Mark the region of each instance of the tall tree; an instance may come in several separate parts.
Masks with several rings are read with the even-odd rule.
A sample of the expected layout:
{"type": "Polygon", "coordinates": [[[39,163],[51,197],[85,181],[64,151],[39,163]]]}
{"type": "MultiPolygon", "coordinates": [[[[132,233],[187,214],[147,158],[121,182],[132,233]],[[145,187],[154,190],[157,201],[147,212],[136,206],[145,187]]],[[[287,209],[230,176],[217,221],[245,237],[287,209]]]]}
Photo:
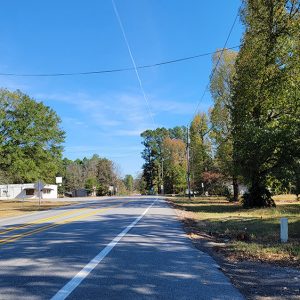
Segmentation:
{"type": "Polygon", "coordinates": [[[146,188],[149,192],[156,193],[160,192],[160,188],[162,184],[162,176],[163,154],[163,147],[162,145],[165,137],[169,136],[168,130],[164,128],[158,128],[154,130],[147,130],[142,133],[141,136],[143,139],[142,144],[144,145],[144,149],[142,153],[142,156],[145,161],[143,168],[143,177],[146,183],[146,188]]]}
{"type": "Polygon", "coordinates": [[[38,102],[19,91],[13,92],[4,89],[0,89],[0,168],[14,183],[31,182],[39,180],[53,183],[60,164],[62,152],[62,144],[65,136],[64,132],[60,127],[61,120],[54,110],[40,102],[38,102]]]}
{"type": "Polygon", "coordinates": [[[208,123],[208,116],[204,113],[198,113],[194,118],[191,124],[190,129],[190,134],[191,160],[190,158],[192,181],[192,188],[195,190],[201,191],[202,189],[203,178],[202,173],[210,169],[211,163],[211,145],[208,134],[209,134],[210,130],[208,123]]]}
{"type": "Polygon", "coordinates": [[[180,139],[172,139],[168,137],[163,140],[163,163],[164,173],[163,171],[164,179],[164,183],[165,193],[181,193],[185,190],[186,186],[186,175],[187,171],[186,152],[186,144],[180,139]]]}
{"type": "Polygon", "coordinates": [[[125,176],[123,181],[124,183],[126,188],[129,193],[132,193],[134,188],[134,180],[132,175],[128,174],[126,175],[125,176]]]}
{"type": "Polygon", "coordinates": [[[187,133],[187,127],[185,126],[177,126],[173,128],[170,128],[169,131],[169,136],[171,139],[175,139],[180,140],[186,143],[187,133]]]}
{"type": "Polygon", "coordinates": [[[83,172],[82,165],[78,160],[73,162],[74,161],[64,159],[65,166],[66,170],[65,173],[65,177],[63,181],[65,191],[72,191],[72,190],[84,188],[85,184],[85,179],[83,176],[83,172]]]}
{"type": "Polygon", "coordinates": [[[275,205],[266,186],[266,179],[269,174],[278,174],[282,168],[289,168],[299,157],[300,151],[300,37],[299,0],[243,0],[244,6],[241,14],[246,30],[236,64],[236,76],[233,90],[232,109],[234,151],[241,173],[250,185],[249,193],[244,199],[244,206],[266,206],[275,205]]]}
{"type": "Polygon", "coordinates": [[[210,86],[210,90],[214,101],[214,105],[211,111],[210,118],[212,126],[211,136],[215,146],[215,160],[223,175],[232,180],[233,190],[233,200],[237,202],[239,193],[238,188],[237,172],[233,157],[232,119],[230,107],[232,106],[232,93],[233,81],[235,74],[235,63],[237,55],[237,52],[225,49],[222,54],[220,52],[216,52],[213,57],[213,63],[216,67],[214,75],[211,79],[210,86]]]}
{"type": "Polygon", "coordinates": [[[134,188],[135,190],[140,192],[143,195],[147,193],[146,188],[146,183],[143,176],[143,173],[138,173],[135,179],[134,180],[134,188]]]}
{"type": "Polygon", "coordinates": [[[109,187],[110,186],[112,186],[117,187],[118,183],[118,178],[115,164],[110,160],[106,158],[100,158],[97,165],[97,179],[99,183],[99,194],[104,195],[108,193],[109,187]]]}
{"type": "Polygon", "coordinates": [[[83,173],[83,177],[86,178],[96,178],[97,176],[98,164],[101,159],[98,154],[94,154],[91,158],[88,158],[84,157],[81,163],[82,165],[83,173]]]}

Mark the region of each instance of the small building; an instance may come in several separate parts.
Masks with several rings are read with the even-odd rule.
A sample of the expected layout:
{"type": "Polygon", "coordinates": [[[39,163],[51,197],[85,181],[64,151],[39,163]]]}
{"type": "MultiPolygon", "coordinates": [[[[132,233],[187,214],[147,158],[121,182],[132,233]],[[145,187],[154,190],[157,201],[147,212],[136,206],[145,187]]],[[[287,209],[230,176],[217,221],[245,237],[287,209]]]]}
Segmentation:
{"type": "MultiPolygon", "coordinates": [[[[10,184],[0,185],[0,200],[19,199],[38,199],[39,197],[39,187],[38,183],[28,183],[26,184],[10,184]]],[[[41,186],[41,190],[40,195],[42,199],[52,199],[57,198],[57,185],[52,185],[46,184],[41,186]]]]}
{"type": "Polygon", "coordinates": [[[72,192],[72,197],[87,197],[88,195],[88,193],[86,189],[74,189],[72,192]]]}

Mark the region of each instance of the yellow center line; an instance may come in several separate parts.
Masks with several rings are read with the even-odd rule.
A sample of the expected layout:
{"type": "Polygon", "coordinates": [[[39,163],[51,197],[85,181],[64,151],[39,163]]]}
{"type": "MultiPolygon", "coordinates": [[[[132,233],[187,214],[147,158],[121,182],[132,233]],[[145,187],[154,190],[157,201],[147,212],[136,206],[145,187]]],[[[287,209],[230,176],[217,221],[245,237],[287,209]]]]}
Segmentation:
{"type": "Polygon", "coordinates": [[[35,225],[61,218],[62,217],[77,213],[78,212],[85,210],[87,210],[90,208],[80,208],[82,209],[77,209],[59,214],[50,217],[39,219],[38,219],[29,223],[24,224],[22,225],[10,227],[0,232],[0,235],[2,235],[6,233],[11,231],[15,231],[21,229],[35,225]]]}
{"type": "Polygon", "coordinates": [[[97,209],[91,212],[72,217],[68,218],[68,219],[38,228],[21,234],[17,234],[4,239],[0,239],[0,244],[5,244],[13,242],[27,236],[44,231],[48,229],[63,225],[79,220],[83,219],[90,216],[96,215],[97,213],[106,211],[120,206],[129,202],[131,201],[129,200],[130,201],[123,202],[120,204],[112,206],[105,208],[97,209]]]}

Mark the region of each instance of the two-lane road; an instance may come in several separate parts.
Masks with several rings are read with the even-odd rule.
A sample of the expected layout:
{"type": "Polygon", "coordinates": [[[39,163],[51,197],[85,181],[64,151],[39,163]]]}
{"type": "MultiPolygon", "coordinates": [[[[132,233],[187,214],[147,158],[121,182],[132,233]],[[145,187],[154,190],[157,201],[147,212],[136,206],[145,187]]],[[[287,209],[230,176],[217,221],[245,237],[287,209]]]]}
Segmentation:
{"type": "Polygon", "coordinates": [[[151,197],[132,197],[99,200],[8,220],[0,221],[0,299],[158,299],[243,299],[242,295],[238,292],[220,270],[212,258],[193,247],[183,230],[173,211],[164,200],[151,197]]]}

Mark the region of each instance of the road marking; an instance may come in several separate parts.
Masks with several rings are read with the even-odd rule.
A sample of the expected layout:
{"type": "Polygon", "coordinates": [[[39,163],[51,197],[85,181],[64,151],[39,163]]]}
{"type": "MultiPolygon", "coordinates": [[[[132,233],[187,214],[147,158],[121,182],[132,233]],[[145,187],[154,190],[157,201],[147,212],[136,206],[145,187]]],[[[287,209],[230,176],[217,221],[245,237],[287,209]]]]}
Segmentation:
{"type": "Polygon", "coordinates": [[[74,214],[83,210],[87,210],[90,208],[84,208],[80,209],[77,209],[52,216],[50,217],[39,219],[32,221],[32,222],[17,226],[13,226],[8,228],[3,231],[0,232],[0,235],[2,235],[6,233],[11,231],[15,231],[21,229],[35,225],[45,222],[53,220],[69,215],[74,214]]]}
{"type": "Polygon", "coordinates": [[[0,245],[1,245],[13,242],[18,240],[24,237],[47,230],[48,229],[63,225],[79,220],[83,219],[87,217],[95,215],[100,212],[102,212],[118,207],[132,201],[128,200],[130,201],[123,202],[119,204],[112,206],[104,208],[94,210],[94,211],[76,216],[68,218],[65,220],[51,224],[29,231],[20,234],[16,234],[0,240],[0,245]]]}
{"type": "Polygon", "coordinates": [[[96,256],[79,272],[64,286],[50,299],[52,300],[62,300],[69,296],[91,272],[109,253],[127,233],[142,219],[157,200],[156,198],[152,203],[144,212],[129,225],[119,234],[100,252],[96,256]]]}

